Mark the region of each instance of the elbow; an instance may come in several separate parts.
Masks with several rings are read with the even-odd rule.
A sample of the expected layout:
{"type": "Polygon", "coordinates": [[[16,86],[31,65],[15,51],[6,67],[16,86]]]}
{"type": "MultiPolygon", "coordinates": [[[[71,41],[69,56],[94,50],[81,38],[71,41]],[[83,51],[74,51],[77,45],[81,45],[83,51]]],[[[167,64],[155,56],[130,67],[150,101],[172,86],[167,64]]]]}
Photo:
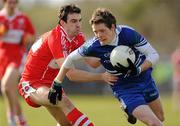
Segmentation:
{"type": "Polygon", "coordinates": [[[157,61],[159,61],[159,57],[160,57],[158,53],[157,54],[157,61]]]}
{"type": "Polygon", "coordinates": [[[153,63],[151,64],[156,65],[159,60],[159,54],[157,52],[155,55],[155,59],[153,63]]]}
{"type": "Polygon", "coordinates": [[[156,65],[159,60],[159,54],[157,52],[151,55],[147,58],[149,62],[150,61],[152,64],[152,66],[156,65]]]}

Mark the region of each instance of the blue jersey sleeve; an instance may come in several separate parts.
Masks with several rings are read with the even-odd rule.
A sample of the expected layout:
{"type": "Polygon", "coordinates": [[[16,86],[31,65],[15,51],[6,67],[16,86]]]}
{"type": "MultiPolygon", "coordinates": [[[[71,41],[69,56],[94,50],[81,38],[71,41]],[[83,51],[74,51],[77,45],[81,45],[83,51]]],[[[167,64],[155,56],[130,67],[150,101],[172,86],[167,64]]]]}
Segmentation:
{"type": "Polygon", "coordinates": [[[93,56],[92,51],[92,49],[93,39],[91,39],[87,41],[78,49],[79,54],[83,56],[93,56]]]}

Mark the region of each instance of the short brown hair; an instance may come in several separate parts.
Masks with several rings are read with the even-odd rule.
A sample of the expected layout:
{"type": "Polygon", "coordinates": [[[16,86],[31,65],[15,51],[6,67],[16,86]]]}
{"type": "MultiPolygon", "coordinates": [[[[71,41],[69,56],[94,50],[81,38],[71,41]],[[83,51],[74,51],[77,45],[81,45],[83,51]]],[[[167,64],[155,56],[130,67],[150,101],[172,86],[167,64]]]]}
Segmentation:
{"type": "Polygon", "coordinates": [[[78,5],[72,4],[67,4],[69,5],[62,6],[60,10],[59,17],[59,23],[60,25],[60,20],[62,20],[66,22],[67,22],[67,18],[68,14],[76,13],[80,14],[81,13],[81,9],[78,7],[76,6],[78,5]]]}
{"type": "MultiPolygon", "coordinates": [[[[7,1],[8,0],[3,0],[3,3],[6,3],[7,1]]],[[[16,0],[16,3],[18,3],[18,0],[16,0]]]]}
{"type": "Polygon", "coordinates": [[[91,17],[90,22],[91,25],[96,24],[104,23],[108,28],[111,28],[112,26],[112,24],[114,24],[116,28],[116,19],[114,15],[108,10],[104,8],[99,8],[97,9],[96,9],[92,15],[92,19],[91,17]]]}

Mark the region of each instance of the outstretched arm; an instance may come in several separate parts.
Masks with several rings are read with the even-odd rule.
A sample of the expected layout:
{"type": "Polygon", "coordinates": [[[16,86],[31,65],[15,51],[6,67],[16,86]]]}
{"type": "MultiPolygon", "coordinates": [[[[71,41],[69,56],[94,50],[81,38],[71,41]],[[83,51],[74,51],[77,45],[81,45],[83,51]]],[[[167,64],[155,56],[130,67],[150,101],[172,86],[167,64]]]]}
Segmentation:
{"type": "Polygon", "coordinates": [[[110,74],[105,72],[105,73],[100,74],[92,73],[84,71],[72,69],[74,65],[73,64],[74,61],[79,60],[85,58],[79,54],[78,51],[79,50],[76,50],[70,54],[65,60],[64,63],[63,60],[61,59],[57,60],[58,65],[59,65],[61,68],[58,74],[54,80],[54,81],[51,88],[49,92],[48,98],[51,103],[53,104],[57,104],[57,99],[60,100],[61,100],[62,96],[62,86],[61,86],[63,82],[65,75],[70,71],[72,75],[74,76],[74,81],[88,82],[100,80],[103,80],[109,84],[113,84],[117,79],[118,78],[110,74]],[[73,70],[71,71],[69,70],[73,70]],[[62,63],[63,62],[63,65],[62,63]]]}
{"type": "MultiPolygon", "coordinates": [[[[75,59],[76,56],[72,56],[76,54],[76,51],[72,52],[65,60],[65,62],[63,58],[61,58],[57,60],[56,61],[59,66],[61,66],[61,68],[58,74],[54,80],[52,85],[49,91],[48,96],[49,102],[55,105],[56,103],[57,105],[58,100],[61,100],[62,98],[62,85],[64,78],[66,74],[70,69],[73,65],[73,61],[77,59],[75,59]]],[[[79,57],[76,58],[79,59],[80,59],[83,57],[81,56],[79,57]]]]}
{"type": "Polygon", "coordinates": [[[74,67],[74,61],[84,59],[86,59],[86,62],[90,63],[91,66],[96,67],[100,65],[100,62],[97,61],[100,61],[96,58],[87,58],[80,55],[77,50],[76,50],[69,55],[64,62],[60,58],[58,61],[60,67],[61,65],[61,68],[56,78],[55,77],[55,81],[60,82],[62,82],[66,74],[69,80],[70,79],[71,81],[82,82],[88,82],[99,81],[103,81],[109,84],[113,84],[117,79],[117,77],[106,72],[104,73],[94,73],[82,70],[76,69],[74,67]]]}

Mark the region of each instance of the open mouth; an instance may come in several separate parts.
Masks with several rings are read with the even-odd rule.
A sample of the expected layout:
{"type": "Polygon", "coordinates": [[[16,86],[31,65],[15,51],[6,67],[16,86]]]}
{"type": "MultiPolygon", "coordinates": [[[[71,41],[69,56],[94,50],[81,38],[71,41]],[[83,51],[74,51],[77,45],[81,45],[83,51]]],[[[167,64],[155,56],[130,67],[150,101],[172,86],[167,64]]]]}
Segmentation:
{"type": "Polygon", "coordinates": [[[101,38],[100,37],[100,41],[105,42],[106,40],[107,39],[101,38]]]}

